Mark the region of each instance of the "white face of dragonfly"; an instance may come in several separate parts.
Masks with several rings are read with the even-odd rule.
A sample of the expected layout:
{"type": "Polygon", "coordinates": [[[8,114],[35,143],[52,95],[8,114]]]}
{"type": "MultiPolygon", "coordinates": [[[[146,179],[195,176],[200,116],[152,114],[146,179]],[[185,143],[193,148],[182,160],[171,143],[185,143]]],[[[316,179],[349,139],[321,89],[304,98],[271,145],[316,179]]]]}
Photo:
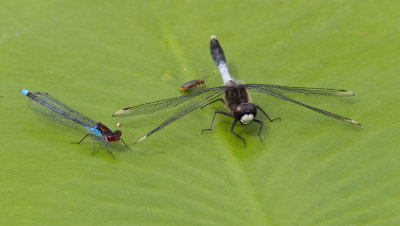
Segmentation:
{"type": "Polygon", "coordinates": [[[254,115],[252,114],[246,114],[242,116],[240,120],[242,124],[246,125],[247,124],[248,124],[252,122],[254,118],[254,115]]]}

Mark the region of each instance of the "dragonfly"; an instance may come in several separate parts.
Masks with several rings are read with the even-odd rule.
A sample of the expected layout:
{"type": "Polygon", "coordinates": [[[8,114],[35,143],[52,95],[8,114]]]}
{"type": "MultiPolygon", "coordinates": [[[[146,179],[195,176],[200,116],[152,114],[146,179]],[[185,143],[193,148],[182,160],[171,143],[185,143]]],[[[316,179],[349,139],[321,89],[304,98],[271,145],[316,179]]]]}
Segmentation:
{"type": "Polygon", "coordinates": [[[122,139],[121,137],[122,133],[120,130],[114,131],[111,130],[106,126],[100,122],[95,121],[84,115],[80,113],[63,103],[46,92],[31,92],[25,89],[21,89],[21,93],[29,98],[28,106],[32,108],[35,111],[55,121],[68,124],[72,122],[85,128],[89,133],[84,136],[80,141],[71,143],[75,144],[79,144],[89,136],[93,137],[93,150],[92,155],[96,154],[95,153],[95,140],[105,141],[103,148],[114,158],[114,156],[107,146],[110,142],[117,142],[121,140],[128,149],[130,149],[122,139]]]}
{"type": "Polygon", "coordinates": [[[231,125],[230,132],[243,141],[244,146],[246,146],[246,140],[233,131],[238,121],[241,125],[247,125],[254,121],[260,125],[258,136],[262,142],[261,133],[263,126],[263,122],[255,118],[258,110],[271,122],[280,118],[271,119],[265,111],[259,106],[251,102],[248,90],[263,93],[302,106],[325,116],[347,123],[357,126],[362,126],[358,122],[349,118],[308,105],[287,97],[285,93],[294,93],[313,94],[335,96],[345,97],[356,95],[352,91],[340,89],[302,87],[294,87],[277,85],[261,84],[245,84],[234,80],[229,72],[224,52],[219,42],[215,36],[211,36],[210,49],[212,58],[217,67],[223,80],[223,86],[215,87],[201,90],[185,95],[124,108],[114,113],[112,117],[123,117],[154,113],[155,112],[180,106],[176,112],[154,129],[135,142],[135,144],[142,141],[151,135],[175,121],[199,108],[202,108],[215,102],[222,101],[229,112],[216,110],[213,115],[210,127],[201,131],[212,130],[213,125],[216,114],[222,114],[234,118],[231,125]],[[220,97],[224,94],[224,98],[220,97]]]}

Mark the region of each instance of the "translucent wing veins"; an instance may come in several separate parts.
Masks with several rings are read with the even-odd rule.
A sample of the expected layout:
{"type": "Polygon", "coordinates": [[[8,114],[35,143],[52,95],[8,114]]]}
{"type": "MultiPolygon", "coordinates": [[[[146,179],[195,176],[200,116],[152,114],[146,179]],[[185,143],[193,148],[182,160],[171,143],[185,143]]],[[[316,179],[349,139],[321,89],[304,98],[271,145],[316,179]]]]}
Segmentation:
{"type": "Polygon", "coordinates": [[[187,101],[195,99],[199,99],[205,95],[205,99],[208,95],[212,95],[215,92],[222,92],[226,88],[223,86],[219,87],[216,87],[197,91],[189,94],[176,97],[152,102],[134,106],[125,108],[120,110],[116,112],[111,116],[116,117],[124,117],[137,115],[148,114],[152,113],[166,109],[175,107],[187,101]]]}
{"type": "MultiPolygon", "coordinates": [[[[269,89],[265,88],[260,88],[254,85],[250,85],[248,90],[252,90],[268,94],[275,97],[294,103],[302,106],[312,110],[329,117],[342,121],[355,125],[360,126],[362,125],[356,121],[349,118],[338,115],[318,108],[311,106],[307,105],[292,99],[285,96],[280,93],[281,89],[277,89],[278,91],[274,90],[273,88],[269,89]]],[[[291,87],[289,88],[291,88],[300,88],[297,90],[293,92],[299,92],[313,94],[315,94],[336,95],[335,92],[341,93],[339,92],[343,90],[316,88],[291,87]],[[320,92],[322,91],[323,93],[320,92]]],[[[348,96],[346,95],[338,95],[341,96],[348,96]]],[[[292,91],[294,90],[289,90],[292,91]]]]}
{"type": "MultiPolygon", "coordinates": [[[[41,92],[37,92],[33,94],[36,95],[40,101],[42,101],[48,104],[53,108],[54,108],[58,111],[62,112],[68,115],[77,120],[72,120],[84,126],[94,127],[97,123],[97,122],[86,116],[78,112],[72,108],[66,105],[60,101],[49,94],[41,92]]],[[[36,108],[38,107],[39,103],[35,104],[37,102],[31,99],[30,98],[30,102],[32,106],[36,106],[36,108]]],[[[36,110],[40,111],[44,111],[46,109],[39,109],[39,108],[36,110]]],[[[72,119],[67,116],[63,117],[68,117],[71,121],[72,119]]]]}
{"type": "Polygon", "coordinates": [[[265,93],[270,92],[277,93],[275,94],[280,94],[292,92],[308,94],[328,95],[335,96],[355,96],[354,92],[347,90],[339,89],[321,88],[299,87],[281,86],[277,85],[259,84],[246,84],[246,87],[250,89],[265,93]]]}
{"type": "Polygon", "coordinates": [[[160,124],[159,126],[148,133],[143,137],[136,142],[136,143],[141,141],[143,140],[154,133],[180,118],[197,109],[206,105],[220,96],[225,90],[226,89],[221,89],[221,87],[217,87],[220,89],[215,89],[206,93],[209,95],[206,95],[196,96],[196,99],[186,104],[181,108],[172,116],[160,124]]]}

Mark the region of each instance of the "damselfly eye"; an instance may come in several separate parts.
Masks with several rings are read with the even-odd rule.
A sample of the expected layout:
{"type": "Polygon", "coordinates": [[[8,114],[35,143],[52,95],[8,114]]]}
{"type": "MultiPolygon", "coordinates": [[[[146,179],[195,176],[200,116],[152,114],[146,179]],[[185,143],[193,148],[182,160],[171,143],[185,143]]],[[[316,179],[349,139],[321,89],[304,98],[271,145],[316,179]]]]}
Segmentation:
{"type": "Polygon", "coordinates": [[[116,137],[120,137],[122,134],[123,133],[119,130],[118,130],[114,132],[114,136],[116,137]]]}

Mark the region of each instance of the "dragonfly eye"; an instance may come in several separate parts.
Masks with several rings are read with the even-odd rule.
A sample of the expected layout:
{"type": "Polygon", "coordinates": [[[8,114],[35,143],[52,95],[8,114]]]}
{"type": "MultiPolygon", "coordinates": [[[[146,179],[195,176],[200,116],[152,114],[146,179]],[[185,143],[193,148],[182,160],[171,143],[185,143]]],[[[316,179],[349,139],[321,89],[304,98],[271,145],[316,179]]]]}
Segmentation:
{"type": "Polygon", "coordinates": [[[250,103],[245,103],[243,104],[237,105],[235,109],[235,111],[241,115],[249,114],[253,114],[255,117],[257,113],[256,106],[254,104],[250,103]]]}
{"type": "Polygon", "coordinates": [[[245,104],[238,105],[235,110],[234,113],[236,119],[239,120],[240,120],[241,124],[245,124],[244,125],[251,123],[255,117],[257,113],[256,107],[254,104],[250,103],[243,103],[245,104]]]}

